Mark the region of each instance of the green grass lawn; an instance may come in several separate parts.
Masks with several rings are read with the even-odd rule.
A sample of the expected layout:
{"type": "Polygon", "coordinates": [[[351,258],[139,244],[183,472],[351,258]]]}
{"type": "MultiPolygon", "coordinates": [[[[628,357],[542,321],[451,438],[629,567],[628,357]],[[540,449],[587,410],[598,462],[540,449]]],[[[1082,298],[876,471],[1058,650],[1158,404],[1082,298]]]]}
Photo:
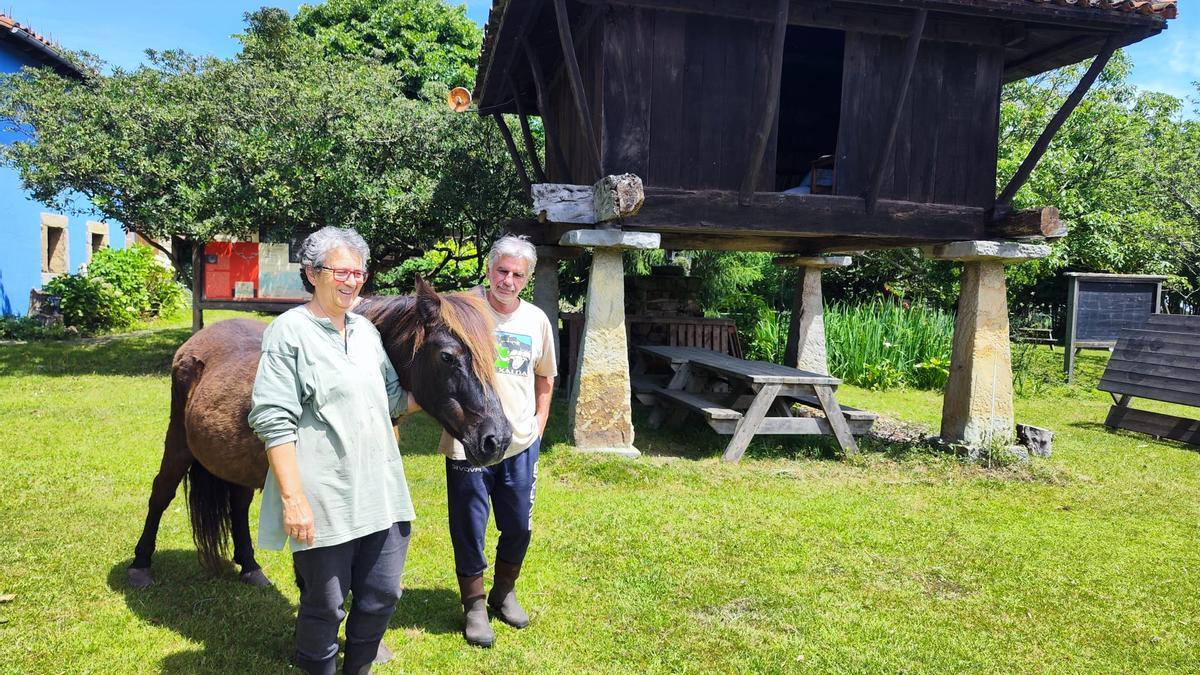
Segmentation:
{"type": "MultiPolygon", "coordinates": [[[[1054,458],[1007,466],[971,464],[929,451],[864,441],[864,455],[842,462],[825,439],[756,441],[737,466],[717,461],[725,439],[696,426],[675,432],[638,431],[639,461],[576,454],[565,443],[564,406],[556,404],[541,465],[534,540],[519,590],[534,622],[520,633],[495,622],[499,639],[492,650],[469,649],[458,634],[460,612],[445,521],[443,462],[435,452],[438,429],[422,414],[406,421],[401,442],[417,512],[402,598],[387,637],[398,657],[379,672],[1200,672],[1200,557],[1196,544],[1200,514],[1200,453],[1184,446],[1102,428],[1109,397],[1091,388],[1103,367],[1104,354],[1087,353],[1076,386],[1046,385],[1017,400],[1018,420],[1055,430],[1054,458]]],[[[140,529],[166,426],[169,356],[189,332],[181,321],[136,334],[75,343],[0,345],[0,596],[13,596],[0,604],[0,672],[284,672],[297,599],[287,553],[264,551],[258,555],[275,586],[258,590],[238,583],[232,570],[214,579],[203,574],[194,555],[182,492],[164,517],[154,564],[158,585],[140,592],[127,588],[124,572],[140,529]]],[[[875,392],[843,386],[838,395],[844,403],[937,428],[941,395],[922,391],[875,392]]]]}

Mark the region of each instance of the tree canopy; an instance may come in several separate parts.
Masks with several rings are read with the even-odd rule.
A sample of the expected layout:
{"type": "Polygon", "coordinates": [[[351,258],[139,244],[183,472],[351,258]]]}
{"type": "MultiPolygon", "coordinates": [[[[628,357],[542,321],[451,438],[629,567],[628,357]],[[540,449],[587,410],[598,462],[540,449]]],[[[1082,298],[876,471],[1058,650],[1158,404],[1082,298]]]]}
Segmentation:
{"type": "MultiPolygon", "coordinates": [[[[336,58],[328,55],[328,44],[300,30],[327,13],[305,8],[303,21],[274,8],[248,14],[242,52],[231,60],[197,57],[181,52],[150,52],[148,65],[78,82],[43,69],[5,76],[0,81],[0,116],[28,137],[1,150],[36,199],[67,211],[76,192],[88,198],[104,217],[120,221],[149,239],[176,236],[203,242],[220,233],[237,236],[271,232],[280,238],[325,224],[355,227],[371,244],[374,268],[391,266],[431,250],[458,251],[467,240],[483,251],[498,225],[524,208],[522,193],[494,124],[475,115],[451,113],[442,101],[446,87],[429,78],[448,61],[432,51],[412,51],[410,59],[393,62],[351,54],[336,58]],[[415,82],[426,96],[408,95],[415,82]]],[[[438,1],[416,3],[405,19],[433,31],[443,20],[453,32],[462,12],[438,1]]],[[[334,2],[332,10],[390,3],[334,2]]]]}
{"type": "Polygon", "coordinates": [[[418,96],[426,83],[438,83],[449,88],[457,86],[470,87],[474,81],[476,63],[482,39],[481,31],[465,14],[465,5],[449,5],[443,0],[327,0],[318,5],[302,5],[295,19],[296,30],[313,38],[327,55],[338,58],[351,56],[367,58],[395,66],[400,70],[403,92],[410,98],[418,96]]]}

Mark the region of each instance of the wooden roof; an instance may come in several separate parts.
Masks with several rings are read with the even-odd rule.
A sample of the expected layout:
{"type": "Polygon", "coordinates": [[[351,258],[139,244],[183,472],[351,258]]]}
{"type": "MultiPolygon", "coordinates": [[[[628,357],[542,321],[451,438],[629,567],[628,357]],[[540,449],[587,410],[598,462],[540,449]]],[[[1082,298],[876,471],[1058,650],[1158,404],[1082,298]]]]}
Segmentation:
{"type": "MultiPolygon", "coordinates": [[[[843,24],[842,29],[871,31],[892,21],[903,27],[913,9],[924,8],[930,10],[929,39],[951,42],[983,41],[1005,46],[1004,81],[1016,80],[1096,56],[1108,36],[1120,34],[1122,47],[1163,31],[1168,20],[1177,17],[1177,0],[792,0],[790,24],[815,26],[843,24]],[[830,16],[845,17],[829,23],[830,16]]],[[[544,55],[547,63],[559,62],[561,51],[553,26],[553,7],[547,0],[493,0],[479,59],[474,95],[481,113],[517,111],[506,80],[511,77],[525,110],[537,110],[524,61],[522,40],[526,38],[535,52],[544,55]]],[[[773,11],[771,2],[715,2],[704,0],[572,0],[572,22],[587,19],[606,4],[726,16],[732,19],[769,22],[773,11]]]]}

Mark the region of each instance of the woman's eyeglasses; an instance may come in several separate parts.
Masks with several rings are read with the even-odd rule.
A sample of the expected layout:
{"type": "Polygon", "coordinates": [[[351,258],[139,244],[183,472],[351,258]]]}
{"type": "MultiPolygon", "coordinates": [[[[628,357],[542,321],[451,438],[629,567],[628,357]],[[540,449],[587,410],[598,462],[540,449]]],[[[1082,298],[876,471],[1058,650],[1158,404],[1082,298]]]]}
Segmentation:
{"type": "Polygon", "coordinates": [[[351,276],[358,282],[362,282],[366,280],[368,273],[361,270],[346,268],[335,268],[317,265],[315,268],[317,269],[330,271],[334,280],[341,282],[347,281],[351,276]]]}

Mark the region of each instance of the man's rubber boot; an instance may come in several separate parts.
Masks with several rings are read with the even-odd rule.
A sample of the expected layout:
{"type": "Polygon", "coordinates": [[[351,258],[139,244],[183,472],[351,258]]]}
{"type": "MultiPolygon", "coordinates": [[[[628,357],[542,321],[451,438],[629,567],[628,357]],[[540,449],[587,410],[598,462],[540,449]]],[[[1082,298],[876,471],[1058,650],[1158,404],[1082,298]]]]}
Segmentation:
{"type": "Polygon", "coordinates": [[[473,646],[488,648],[492,646],[495,640],[495,634],[490,625],[485,598],[483,579],[482,575],[466,577],[459,575],[458,580],[460,590],[461,600],[464,610],[464,625],[463,634],[467,643],[473,646]]]}
{"type": "Polygon", "coordinates": [[[497,560],[494,567],[494,580],[492,588],[488,596],[488,605],[504,623],[518,629],[526,627],[529,623],[528,615],[518,602],[515,592],[515,583],[520,574],[521,566],[497,560]]]}

